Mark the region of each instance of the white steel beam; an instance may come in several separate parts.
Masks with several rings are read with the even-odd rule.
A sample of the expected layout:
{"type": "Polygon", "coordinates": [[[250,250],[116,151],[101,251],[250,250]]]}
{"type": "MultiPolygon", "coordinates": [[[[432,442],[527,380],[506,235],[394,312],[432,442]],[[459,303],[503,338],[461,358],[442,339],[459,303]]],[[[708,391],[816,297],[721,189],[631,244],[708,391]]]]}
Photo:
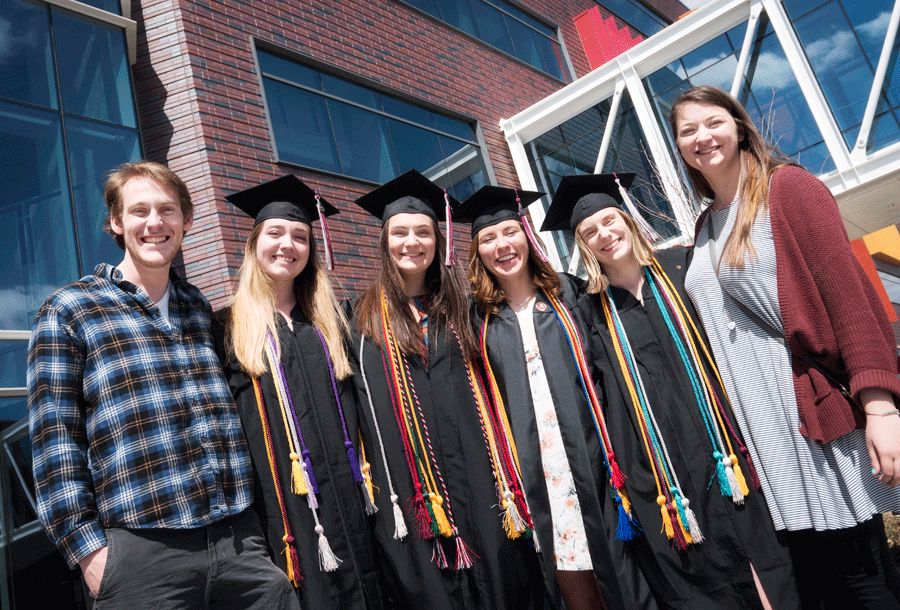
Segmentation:
{"type": "Polygon", "coordinates": [[[610,107],[607,122],[605,126],[600,149],[595,163],[594,174],[601,173],[604,165],[615,124],[615,120],[618,114],[620,104],[625,87],[625,79],[617,81],[610,107]]]}
{"type": "Polygon", "coordinates": [[[760,15],[762,11],[762,4],[758,1],[754,1],[751,6],[750,13],[738,63],[730,92],[733,97],[737,98],[740,92],[749,56],[758,28],[760,15]]]}

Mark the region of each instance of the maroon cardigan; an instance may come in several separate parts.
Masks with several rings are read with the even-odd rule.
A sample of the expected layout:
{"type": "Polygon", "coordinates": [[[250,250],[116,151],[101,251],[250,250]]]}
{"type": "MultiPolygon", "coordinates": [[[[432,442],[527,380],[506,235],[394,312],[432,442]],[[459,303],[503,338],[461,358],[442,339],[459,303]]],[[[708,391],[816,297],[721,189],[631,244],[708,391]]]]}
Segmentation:
{"type": "MultiPolygon", "coordinates": [[[[822,367],[849,381],[850,392],[856,397],[863,388],[882,388],[900,397],[896,340],[880,298],[853,252],[836,203],[828,188],[813,175],[799,167],[787,166],[776,170],[771,179],[768,203],[776,255],[778,296],[787,344],[793,354],[807,353],[822,367]]],[[[820,372],[798,356],[792,362],[794,386],[803,436],[819,443],[828,443],[845,434],[865,427],[865,415],[844,398],[820,372]]],[[[706,210],[697,220],[696,231],[700,230],[707,215],[706,210]]]]}

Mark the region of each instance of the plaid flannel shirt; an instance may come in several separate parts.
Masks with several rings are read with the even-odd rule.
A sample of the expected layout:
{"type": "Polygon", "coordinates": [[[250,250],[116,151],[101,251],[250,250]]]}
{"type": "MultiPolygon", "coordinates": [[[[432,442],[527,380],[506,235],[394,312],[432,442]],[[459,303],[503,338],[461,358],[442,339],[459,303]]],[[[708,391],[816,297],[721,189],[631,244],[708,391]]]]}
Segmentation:
{"type": "Polygon", "coordinates": [[[38,514],[49,535],[73,568],[81,558],[106,544],[104,528],[191,528],[204,526],[243,511],[252,502],[253,486],[250,456],[233,399],[221,369],[212,334],[210,306],[199,291],[172,272],[170,279],[170,324],[144,291],[124,280],[118,268],[102,264],[90,275],[54,293],[41,308],[32,332],[28,358],[28,403],[38,514]]]}

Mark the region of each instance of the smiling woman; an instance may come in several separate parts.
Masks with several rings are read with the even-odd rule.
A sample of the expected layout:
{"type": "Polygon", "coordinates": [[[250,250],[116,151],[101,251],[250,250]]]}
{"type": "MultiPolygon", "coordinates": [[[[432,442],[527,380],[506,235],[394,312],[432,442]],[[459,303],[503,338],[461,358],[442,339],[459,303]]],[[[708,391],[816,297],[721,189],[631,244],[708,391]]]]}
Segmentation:
{"type": "Polygon", "coordinates": [[[382,607],[365,514],[370,501],[359,458],[358,408],[347,347],[348,325],[332,291],[330,280],[316,256],[316,243],[311,231],[314,219],[323,222],[338,211],[294,176],[289,176],[231,195],[228,199],[256,220],[247,242],[234,303],[227,314],[229,357],[226,371],[250,447],[259,491],[255,505],[265,529],[271,556],[294,583],[303,607],[340,608],[371,610],[382,607]]]}

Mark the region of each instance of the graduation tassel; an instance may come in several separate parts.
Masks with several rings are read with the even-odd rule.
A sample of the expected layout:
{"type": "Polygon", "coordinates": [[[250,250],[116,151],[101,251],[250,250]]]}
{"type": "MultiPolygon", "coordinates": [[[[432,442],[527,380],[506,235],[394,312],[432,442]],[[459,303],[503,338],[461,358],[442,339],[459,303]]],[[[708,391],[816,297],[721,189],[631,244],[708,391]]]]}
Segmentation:
{"type": "Polygon", "coordinates": [[[299,455],[294,452],[290,453],[291,465],[291,484],[292,492],[297,495],[307,495],[308,491],[306,484],[305,478],[303,475],[301,463],[299,460],[299,455]]]}
{"type": "Polygon", "coordinates": [[[623,487],[627,478],[622,472],[615,459],[615,452],[610,452],[608,456],[608,460],[610,468],[610,476],[613,487],[618,490],[623,487]]]}
{"type": "Polygon", "coordinates": [[[673,537],[676,550],[686,550],[689,544],[684,527],[680,522],[677,509],[670,502],[665,505],[673,526],[673,537]]]}
{"type": "Polygon", "coordinates": [[[430,518],[420,483],[416,483],[416,492],[412,499],[415,514],[416,533],[419,538],[428,540],[434,536],[431,530],[431,518],[430,518]]]}
{"type": "Polygon", "coordinates": [[[471,551],[461,538],[457,532],[454,532],[456,539],[456,549],[457,553],[455,567],[456,570],[467,569],[472,567],[474,563],[471,551]]]}
{"type": "Polygon", "coordinates": [[[743,473],[738,460],[738,459],[733,452],[729,456],[734,472],[735,477],[739,487],[744,496],[749,495],[749,490],[743,473]]]}
{"type": "Polygon", "coordinates": [[[629,213],[645,236],[651,244],[661,241],[661,236],[655,230],[643,217],[637,207],[633,202],[627,190],[621,184],[617,175],[613,173],[614,179],[618,187],[619,192],[629,213]]]}
{"type": "Polygon", "coordinates": [[[674,532],[673,525],[670,519],[670,516],[666,507],[666,498],[661,495],[657,497],[657,503],[660,507],[663,524],[663,530],[669,540],[674,539],[674,532]]]}
{"type": "Polygon", "coordinates": [[[443,507],[443,499],[438,493],[431,493],[429,498],[438,531],[441,536],[448,537],[452,535],[452,530],[445,511],[443,507]]]}
{"type": "Polygon", "coordinates": [[[286,546],[284,552],[286,556],[287,570],[287,575],[292,585],[297,589],[300,585],[303,577],[300,570],[298,557],[293,543],[294,539],[291,535],[286,535],[282,538],[286,546]]]}
{"type": "Polygon", "coordinates": [[[324,207],[321,202],[318,190],[316,190],[315,193],[316,207],[318,211],[319,218],[321,225],[323,237],[323,242],[325,251],[326,265],[328,271],[332,271],[335,267],[335,263],[332,245],[329,231],[328,230],[324,211],[324,207]]]}
{"type": "Polygon", "coordinates": [[[327,539],[324,534],[324,529],[321,524],[317,524],[315,530],[318,535],[318,548],[319,564],[321,569],[326,572],[331,572],[336,570],[342,562],[339,558],[337,558],[331,549],[327,539]]]}
{"type": "Polygon", "coordinates": [[[519,538],[521,534],[526,529],[526,525],[519,512],[514,501],[515,497],[511,491],[507,490],[503,495],[503,499],[504,516],[503,520],[506,533],[508,538],[513,539],[519,538]]]}
{"type": "Polygon", "coordinates": [[[731,496],[731,486],[728,480],[723,461],[724,456],[720,451],[714,451],[713,456],[716,462],[716,473],[721,494],[724,496],[731,496]]]}
{"type": "Polygon", "coordinates": [[[675,507],[677,512],[678,519],[685,534],[685,538],[688,544],[693,542],[690,530],[690,525],[682,501],[681,492],[674,485],[671,489],[675,507]]]}
{"type": "Polygon", "coordinates": [[[531,246],[538,255],[540,260],[545,263],[550,262],[546,254],[540,246],[530,225],[526,216],[525,210],[521,203],[517,190],[516,191],[516,201],[518,205],[518,212],[527,238],[531,246]]]}
{"type": "Polygon", "coordinates": [[[395,494],[391,494],[390,498],[392,503],[395,528],[394,530],[393,539],[400,540],[406,537],[408,533],[408,530],[401,510],[399,506],[399,497],[395,494]]]}
{"type": "Polygon", "coordinates": [[[310,491],[314,494],[318,494],[319,492],[317,481],[314,474],[310,457],[310,452],[304,448],[303,452],[304,464],[304,468],[309,484],[310,491]]]}
{"type": "Polygon", "coordinates": [[[452,211],[448,195],[446,189],[443,189],[445,203],[446,235],[446,251],[444,264],[448,267],[453,266],[456,261],[455,250],[453,242],[453,230],[452,211]]]}
{"type": "Polygon", "coordinates": [[[690,500],[686,497],[682,497],[682,504],[687,517],[688,527],[694,543],[702,543],[705,539],[700,529],[696,514],[690,508],[690,500]]]}
{"type": "Polygon", "coordinates": [[[759,479],[755,468],[748,448],[742,444],[740,447],[740,450],[746,461],[750,472],[751,478],[753,484],[755,489],[761,490],[761,483],[759,479]]]}
{"type": "Polygon", "coordinates": [[[446,556],[439,537],[435,537],[433,543],[433,550],[432,561],[441,569],[445,569],[449,567],[446,556]]]}
{"type": "Polygon", "coordinates": [[[371,466],[367,461],[362,466],[362,470],[365,484],[364,488],[365,508],[367,515],[372,515],[379,511],[374,502],[374,485],[370,474],[371,466]]]}
{"type": "Polygon", "coordinates": [[[722,461],[726,474],[733,502],[738,505],[743,505],[745,497],[738,484],[731,460],[727,457],[723,457],[722,461]]]}
{"type": "Polygon", "coordinates": [[[617,506],[618,520],[616,531],[616,539],[624,541],[632,540],[637,536],[638,532],[635,527],[632,516],[626,511],[623,504],[623,500],[618,494],[614,494],[614,498],[617,506]]]}
{"type": "Polygon", "coordinates": [[[364,481],[359,462],[355,454],[355,450],[351,441],[347,440],[345,444],[349,461],[351,465],[351,470],[353,478],[356,483],[363,483],[364,481]]]}

